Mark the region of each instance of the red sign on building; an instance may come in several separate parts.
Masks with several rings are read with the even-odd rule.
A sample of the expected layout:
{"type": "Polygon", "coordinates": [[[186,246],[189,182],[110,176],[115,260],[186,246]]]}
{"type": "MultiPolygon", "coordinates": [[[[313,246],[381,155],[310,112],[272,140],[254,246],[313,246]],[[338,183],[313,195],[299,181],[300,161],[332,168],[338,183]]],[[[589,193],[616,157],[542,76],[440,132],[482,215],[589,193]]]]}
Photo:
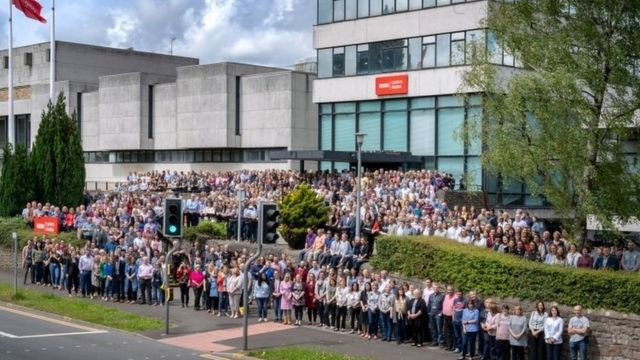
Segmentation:
{"type": "Polygon", "coordinates": [[[380,96],[389,95],[393,95],[408,94],[408,74],[402,74],[400,75],[382,76],[376,78],[376,95],[380,96]]]}

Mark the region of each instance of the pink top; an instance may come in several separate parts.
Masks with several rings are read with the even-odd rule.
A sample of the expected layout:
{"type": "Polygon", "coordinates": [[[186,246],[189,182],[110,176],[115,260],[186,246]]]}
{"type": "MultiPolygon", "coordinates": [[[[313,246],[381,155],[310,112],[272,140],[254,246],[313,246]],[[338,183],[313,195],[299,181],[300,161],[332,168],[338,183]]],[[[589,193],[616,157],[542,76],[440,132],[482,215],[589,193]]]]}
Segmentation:
{"type": "Polygon", "coordinates": [[[487,332],[490,336],[496,336],[496,331],[498,323],[498,317],[500,314],[493,315],[489,310],[486,314],[486,317],[485,324],[491,327],[487,332]]]}
{"type": "Polygon", "coordinates": [[[496,339],[499,340],[509,340],[509,320],[510,316],[501,313],[496,315],[497,321],[496,339]]]}
{"type": "Polygon", "coordinates": [[[192,271],[189,276],[190,278],[190,285],[193,286],[200,286],[202,283],[204,279],[204,275],[199,271],[192,271]]]}
{"type": "Polygon", "coordinates": [[[445,316],[453,317],[453,302],[455,298],[455,294],[448,295],[447,293],[444,298],[442,314],[445,316]]]}

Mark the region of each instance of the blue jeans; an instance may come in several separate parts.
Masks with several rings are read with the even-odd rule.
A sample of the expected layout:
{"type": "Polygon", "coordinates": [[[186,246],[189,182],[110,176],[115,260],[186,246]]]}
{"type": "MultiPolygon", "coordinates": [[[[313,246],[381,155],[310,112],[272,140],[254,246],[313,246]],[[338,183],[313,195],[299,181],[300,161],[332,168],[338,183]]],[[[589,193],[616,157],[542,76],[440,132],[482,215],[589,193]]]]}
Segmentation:
{"type": "Polygon", "coordinates": [[[227,291],[220,293],[219,310],[220,313],[224,312],[228,312],[229,299],[229,295],[227,291]]]}
{"type": "Polygon", "coordinates": [[[51,284],[52,286],[56,286],[60,285],[60,265],[56,263],[50,263],[49,266],[50,276],[51,280],[51,284]]]}
{"type": "Polygon", "coordinates": [[[570,352],[570,359],[573,360],[577,360],[579,355],[581,360],[587,360],[587,344],[586,340],[583,339],[583,340],[575,342],[570,342],[569,346],[570,352]]]}
{"type": "Polygon", "coordinates": [[[163,298],[164,292],[161,288],[161,284],[153,284],[152,287],[152,301],[155,303],[163,303],[163,298]]]}
{"type": "Polygon", "coordinates": [[[382,330],[382,334],[383,340],[385,340],[389,341],[390,340],[392,331],[390,314],[381,312],[380,315],[380,321],[382,330]]]}
{"type": "Polygon", "coordinates": [[[369,329],[369,335],[373,336],[377,336],[378,330],[379,311],[378,309],[374,310],[369,309],[368,311],[369,329]]]}
{"type": "Polygon", "coordinates": [[[475,349],[477,332],[467,332],[463,337],[463,344],[461,349],[460,349],[462,352],[462,356],[465,357],[469,355],[472,357],[476,355],[475,353],[475,349]]]}
{"type": "Polygon", "coordinates": [[[266,319],[267,317],[267,302],[268,298],[256,298],[257,302],[258,310],[258,317],[266,319]]]}
{"type": "Polygon", "coordinates": [[[442,346],[443,342],[442,321],[442,314],[440,314],[433,316],[429,316],[430,322],[430,329],[432,337],[432,342],[442,346]]]}
{"type": "Polygon", "coordinates": [[[112,297],[113,292],[112,285],[113,281],[112,279],[106,278],[105,281],[105,296],[108,297],[112,297]]]}
{"type": "Polygon", "coordinates": [[[91,271],[82,271],[80,275],[80,284],[81,292],[82,296],[87,296],[91,294],[91,271]]]}
{"type": "Polygon", "coordinates": [[[274,311],[275,320],[278,321],[282,320],[282,312],[280,307],[281,303],[281,297],[274,297],[272,303],[274,311]]]}
{"type": "MultiPolygon", "coordinates": [[[[453,321],[454,344],[454,348],[457,349],[462,350],[463,342],[462,323],[459,321],[453,321]]],[[[474,339],[475,341],[475,336],[474,339]]]]}
{"type": "Polygon", "coordinates": [[[546,344],[547,356],[547,360],[560,360],[560,355],[562,344],[546,344]]]}

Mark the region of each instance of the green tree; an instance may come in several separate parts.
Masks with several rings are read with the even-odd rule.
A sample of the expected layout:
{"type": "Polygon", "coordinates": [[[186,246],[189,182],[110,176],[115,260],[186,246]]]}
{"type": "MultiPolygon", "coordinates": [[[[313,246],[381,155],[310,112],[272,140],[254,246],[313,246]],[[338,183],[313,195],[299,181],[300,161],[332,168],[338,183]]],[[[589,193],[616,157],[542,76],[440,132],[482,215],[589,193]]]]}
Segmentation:
{"type": "Polygon", "coordinates": [[[640,108],[640,38],[636,35],[640,24],[640,2],[633,0],[522,0],[509,3],[490,2],[486,25],[495,35],[496,43],[522,60],[524,70],[514,71],[489,64],[490,55],[482,58],[486,61],[475,63],[465,75],[465,88],[484,92],[484,124],[481,131],[472,132],[484,138],[486,148],[482,161],[491,173],[501,176],[504,183],[523,180],[534,195],[542,196],[550,202],[558,215],[565,219],[564,224],[577,236],[584,235],[587,215],[594,215],[606,228],[612,228],[612,220],[617,218],[623,221],[637,215],[640,208],[640,176],[629,168],[629,147],[637,148],[637,119],[633,116],[640,108]]]}
{"type": "Polygon", "coordinates": [[[43,201],[47,201],[60,206],[66,205],[71,206],[76,206],[81,203],[85,182],[85,166],[80,137],[76,123],[76,116],[75,111],[70,117],[67,113],[64,94],[60,93],[55,104],[49,103],[45,112],[43,111],[42,118],[33,148],[30,162],[34,177],[36,199],[43,201]]]}
{"type": "Polygon", "coordinates": [[[278,205],[280,213],[280,232],[285,240],[292,249],[300,249],[304,247],[305,237],[307,228],[311,228],[315,229],[326,224],[328,219],[329,208],[322,198],[307,184],[303,183],[298,185],[295,189],[283,197],[278,205]]]}
{"type": "Polygon", "coordinates": [[[11,145],[5,146],[3,153],[2,176],[0,180],[0,216],[13,216],[20,213],[26,203],[33,199],[32,181],[31,183],[32,175],[28,163],[28,153],[26,148],[22,144],[17,144],[14,151],[11,145]]]}

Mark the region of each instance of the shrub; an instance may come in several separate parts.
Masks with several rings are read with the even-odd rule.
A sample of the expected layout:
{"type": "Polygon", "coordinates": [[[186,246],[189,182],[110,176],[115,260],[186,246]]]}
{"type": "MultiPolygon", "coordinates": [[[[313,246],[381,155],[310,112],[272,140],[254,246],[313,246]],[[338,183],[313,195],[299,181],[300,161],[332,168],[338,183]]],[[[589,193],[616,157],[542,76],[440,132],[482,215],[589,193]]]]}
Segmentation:
{"type": "Polygon", "coordinates": [[[303,183],[298,185],[295,189],[283,197],[278,205],[280,213],[280,232],[285,240],[292,249],[302,249],[304,245],[306,230],[308,228],[316,228],[325,224],[328,220],[328,215],[329,209],[324,200],[307,184],[303,183]]]}
{"type": "Polygon", "coordinates": [[[227,234],[226,228],[227,224],[223,222],[207,221],[202,221],[195,227],[186,227],[184,230],[183,239],[192,242],[199,241],[203,242],[209,240],[213,238],[218,239],[225,239],[227,234]]]}
{"type": "MultiPolygon", "coordinates": [[[[21,217],[6,217],[4,218],[0,218],[0,247],[11,249],[13,248],[12,232],[16,232],[18,236],[19,247],[20,249],[31,239],[36,235],[33,230],[26,225],[21,217]]],[[[76,246],[83,246],[85,242],[77,239],[77,235],[76,232],[61,232],[56,235],[47,235],[47,238],[55,238],[66,241],[64,242],[76,246]]],[[[42,234],[37,236],[41,238],[42,234]]]]}
{"type": "Polygon", "coordinates": [[[625,312],[640,313],[640,302],[627,300],[640,292],[640,276],[636,273],[601,271],[557,267],[529,261],[512,256],[435,237],[383,237],[376,240],[377,254],[372,260],[372,265],[377,268],[397,272],[404,276],[423,278],[430,277],[436,281],[452,284],[464,290],[475,290],[482,294],[500,297],[511,297],[529,300],[553,301],[570,306],[579,303],[588,308],[601,308],[625,312]]]}

